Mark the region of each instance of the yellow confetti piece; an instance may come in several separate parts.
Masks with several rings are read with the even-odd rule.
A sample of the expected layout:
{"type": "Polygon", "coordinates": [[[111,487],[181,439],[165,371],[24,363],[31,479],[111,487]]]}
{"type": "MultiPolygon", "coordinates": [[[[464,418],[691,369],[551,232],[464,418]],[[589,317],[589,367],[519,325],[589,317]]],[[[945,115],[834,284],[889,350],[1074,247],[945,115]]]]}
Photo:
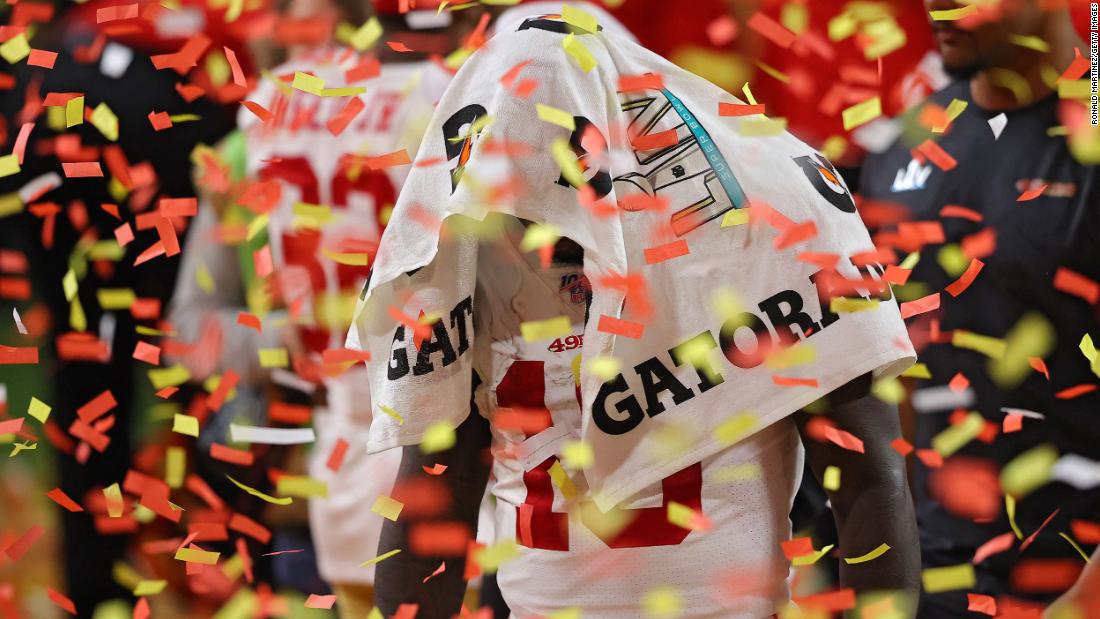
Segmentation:
{"type": "Polygon", "coordinates": [[[171,446],[167,448],[165,456],[165,481],[168,486],[172,488],[178,488],[182,486],[186,475],[186,451],[183,447],[171,446]]]}
{"type": "MultiPolygon", "coordinates": [[[[166,368],[160,368],[149,370],[147,374],[155,390],[159,390],[171,386],[177,386],[190,380],[191,376],[188,370],[183,365],[176,365],[166,368]]],[[[158,335],[154,332],[152,335],[158,335]]]]}
{"type": "Polygon", "coordinates": [[[196,269],[195,278],[198,285],[205,293],[212,294],[215,289],[215,283],[211,274],[204,262],[200,261],[196,269]]]}
{"type": "Polygon", "coordinates": [[[585,364],[587,371],[606,382],[614,378],[620,371],[622,364],[617,358],[605,356],[600,356],[587,361],[585,364]]]}
{"type": "Polygon", "coordinates": [[[685,529],[692,530],[696,530],[700,528],[700,520],[696,511],[689,506],[673,501],[668,501],[667,518],[668,522],[685,529]]]}
{"type": "Polygon", "coordinates": [[[803,343],[799,343],[788,348],[779,348],[767,356],[765,365],[770,369],[776,370],[788,368],[812,363],[816,361],[816,348],[811,344],[803,343]]]}
{"type": "Polygon", "coordinates": [[[1032,357],[1044,358],[1054,349],[1056,336],[1054,328],[1046,317],[1041,312],[1030,312],[1022,317],[1006,336],[1007,351],[1003,358],[990,361],[988,368],[990,377],[1003,389],[1013,388],[1033,372],[1028,359],[1032,357]]]}
{"type": "Polygon", "coordinates": [[[379,408],[386,414],[390,417],[397,421],[400,426],[404,423],[403,417],[393,409],[385,405],[379,404],[379,408]]]}
{"type": "Polygon", "coordinates": [[[571,607],[553,612],[547,615],[545,619],[582,619],[583,614],[580,608],[574,607],[571,607]]]}
{"type": "Polygon", "coordinates": [[[947,123],[943,125],[937,125],[931,130],[935,133],[943,133],[962,113],[968,106],[968,101],[953,98],[946,109],[945,114],[947,117],[947,123]]]}
{"type": "Polygon", "coordinates": [[[136,295],[132,289],[126,288],[122,289],[118,288],[102,288],[97,291],[97,299],[102,309],[107,310],[125,310],[131,308],[136,299],[136,295]]]}
{"type": "Polygon", "coordinates": [[[523,238],[519,245],[520,251],[527,252],[553,245],[561,238],[560,229],[552,224],[540,224],[536,223],[527,226],[525,230],[523,238]]]}
{"type": "Polygon", "coordinates": [[[294,89],[311,94],[319,96],[324,88],[324,79],[300,71],[296,71],[291,86],[294,89]]]}
{"type": "Polygon", "coordinates": [[[1022,103],[1027,103],[1031,101],[1032,95],[1032,90],[1028,81],[1018,72],[1008,69],[998,67],[994,67],[989,70],[990,77],[994,84],[1004,87],[1012,91],[1017,102],[1022,103]]]}
{"type": "Polygon", "coordinates": [[[173,424],[173,432],[195,437],[199,435],[199,427],[198,418],[191,416],[178,413],[174,415],[173,424]]]}
{"type": "Polygon", "coordinates": [[[672,619],[679,616],[683,607],[683,596],[676,588],[668,586],[659,586],[651,589],[644,594],[642,604],[647,617],[654,619],[672,619]]]}
{"type": "Polygon", "coordinates": [[[1059,532],[1059,536],[1066,540],[1082,558],[1086,563],[1090,563],[1090,557],[1085,552],[1075,541],[1072,537],[1063,532],[1059,532]]]}
{"type": "Polygon", "coordinates": [[[1016,34],[1009,35],[1009,41],[1016,45],[1034,50],[1042,53],[1046,53],[1050,51],[1049,43],[1037,36],[1028,36],[1016,34]]]}
{"type": "Polygon", "coordinates": [[[266,368],[284,368],[289,366],[289,354],[286,348],[263,348],[257,350],[258,355],[261,367],[266,368]]]}
{"type": "MultiPolygon", "coordinates": [[[[20,213],[24,210],[24,204],[18,193],[0,194],[0,218],[20,213]]],[[[20,168],[17,157],[13,154],[0,156],[0,178],[20,172],[20,168]]]]}
{"type": "Polygon", "coordinates": [[[749,105],[756,105],[757,102],[751,90],[748,81],[742,87],[743,94],[745,95],[746,100],[749,105]]]}
{"type": "Polygon", "coordinates": [[[86,316],[79,298],[74,298],[71,303],[70,310],[70,324],[73,329],[81,332],[86,331],[87,325],[86,316]]]}
{"type": "Polygon", "coordinates": [[[931,375],[930,371],[926,364],[920,363],[915,363],[915,364],[903,372],[900,376],[915,378],[930,379],[931,375]]]}
{"type": "Polygon", "coordinates": [[[473,559],[477,563],[484,573],[495,573],[500,565],[514,559],[520,555],[520,549],[513,537],[504,537],[501,540],[485,548],[477,550],[473,552],[473,559]]]}
{"type": "Polygon", "coordinates": [[[714,433],[715,438],[724,445],[730,445],[742,439],[755,429],[757,422],[756,416],[750,413],[742,412],[735,415],[715,428],[714,433]]]}
{"type": "Polygon", "coordinates": [[[946,10],[932,10],[929,13],[933,21],[955,21],[965,18],[978,11],[978,5],[975,3],[958,8],[946,10]]]}
{"type": "Polygon", "coordinates": [[[1044,444],[1033,448],[1019,455],[1004,466],[1000,476],[1002,488],[1006,494],[1011,494],[1017,498],[1021,498],[1049,481],[1052,469],[1059,456],[1057,448],[1051,444],[1044,444]]]}
{"type": "Polygon", "coordinates": [[[756,480],[761,478],[763,474],[763,469],[759,464],[750,462],[731,466],[723,467],[714,472],[714,479],[719,483],[732,483],[750,481],[756,480]]]}
{"type": "Polygon", "coordinates": [[[881,99],[878,95],[867,100],[849,107],[842,111],[843,126],[846,131],[862,125],[882,115],[881,99]]]}
{"type": "Polygon", "coordinates": [[[1100,357],[1090,335],[1086,333],[1080,342],[1079,347],[1082,353],[1090,363],[1090,370],[1100,378],[1100,357]]]}
{"type": "Polygon", "coordinates": [[[827,466],[823,476],[822,486],[827,490],[834,491],[839,490],[841,485],[841,469],[835,466],[830,465],[827,466]]]}
{"type": "Polygon", "coordinates": [[[118,518],[123,515],[124,507],[124,501],[119,484],[116,482],[102,489],[106,502],[108,516],[112,518],[118,518]]]}
{"type": "Polygon", "coordinates": [[[379,495],[372,506],[371,511],[391,521],[396,521],[404,506],[403,503],[385,495],[379,495]]]}
{"type": "Polygon", "coordinates": [[[299,202],[292,205],[292,212],[295,217],[299,217],[309,220],[316,228],[333,220],[333,216],[332,210],[329,206],[323,205],[316,205],[299,202]]]}
{"type": "Polygon", "coordinates": [[[979,413],[971,412],[959,423],[950,426],[936,435],[931,442],[933,449],[945,458],[953,454],[977,437],[982,431],[985,424],[984,419],[979,413]]]}
{"type": "Polygon", "coordinates": [[[796,567],[801,567],[814,564],[834,548],[835,545],[829,544],[819,550],[803,555],[797,556],[792,559],[792,564],[796,567]]]}
{"type": "Polygon", "coordinates": [[[520,326],[521,328],[521,334],[525,341],[530,342],[536,342],[559,337],[565,337],[570,335],[572,331],[571,320],[566,316],[558,316],[547,320],[522,322],[520,326]]]}
{"type": "Polygon", "coordinates": [[[864,48],[864,55],[867,60],[877,60],[903,47],[907,41],[906,32],[892,19],[872,22],[864,26],[863,33],[871,37],[873,42],[864,48]]]}
{"type": "Polygon", "coordinates": [[[170,115],[169,118],[174,124],[179,124],[179,123],[196,121],[201,120],[201,116],[194,114],[179,114],[175,115],[170,115]]]}
{"type": "Polygon", "coordinates": [[[80,96],[70,99],[65,106],[65,125],[67,129],[83,123],[84,115],[84,96],[80,96]]]}
{"type": "Polygon", "coordinates": [[[133,588],[132,592],[135,597],[143,597],[156,595],[162,592],[167,586],[167,580],[142,580],[133,588]]]}
{"type": "Polygon", "coordinates": [[[846,564],[856,564],[868,562],[877,558],[885,554],[891,548],[887,543],[883,543],[869,552],[861,556],[849,558],[845,556],[844,560],[846,564]]]}
{"type": "Polygon", "coordinates": [[[837,314],[844,314],[876,309],[880,303],[879,299],[873,298],[869,299],[842,297],[833,297],[830,301],[830,312],[837,314]]]}
{"type": "Polygon", "coordinates": [[[787,120],[783,118],[752,117],[743,119],[737,126],[737,130],[740,135],[747,137],[768,137],[783,134],[787,128],[787,120]]]}
{"type": "Polygon", "coordinates": [[[590,72],[597,64],[596,60],[588,49],[573,33],[566,35],[562,42],[563,48],[584,72],[590,72]]]}
{"type": "Polygon", "coordinates": [[[365,93],[367,87],[357,86],[351,87],[325,88],[320,91],[320,96],[325,97],[350,97],[365,93]]]}
{"type": "Polygon", "coordinates": [[[228,475],[226,476],[232,483],[245,492],[266,502],[278,505],[289,505],[293,503],[292,497],[275,497],[264,493],[240,482],[228,475]]]}
{"type": "Polygon", "coordinates": [[[175,552],[174,559],[191,563],[195,563],[207,565],[216,565],[221,554],[218,552],[201,550],[190,548],[180,548],[175,552]]]}
{"type": "Polygon", "coordinates": [[[372,17],[356,30],[349,39],[349,44],[358,51],[362,52],[374,45],[383,33],[383,29],[379,21],[376,17],[372,17]]]}
{"type": "Polygon", "coordinates": [[[403,551],[400,549],[395,549],[382,554],[381,554],[360,564],[360,567],[365,567],[376,564],[398,554],[403,551]]]}
{"type": "Polygon", "coordinates": [[[0,44],[0,54],[9,64],[14,64],[26,58],[30,53],[31,49],[25,33],[21,33],[0,44]]]}
{"type": "Polygon", "coordinates": [[[956,278],[962,274],[968,267],[971,261],[971,257],[964,252],[959,244],[955,243],[951,243],[943,246],[936,254],[937,262],[949,276],[956,278]]]}
{"type": "Polygon", "coordinates": [[[1023,538],[1023,533],[1016,521],[1016,499],[1010,494],[1006,494],[1005,498],[1006,514],[1011,528],[1017,539],[1022,540],[1023,538]]]}
{"type": "Polygon", "coordinates": [[[929,593],[935,593],[963,589],[972,589],[976,583],[973,565],[967,563],[954,566],[931,568],[922,571],[922,580],[925,590],[929,593]]]}
{"type": "Polygon", "coordinates": [[[955,329],[952,334],[952,345],[960,348],[977,351],[993,359],[1002,359],[1005,355],[1007,348],[1007,344],[1005,340],[977,334],[963,330],[955,329]]]}
{"type": "Polygon", "coordinates": [[[252,241],[261,231],[266,230],[269,220],[269,215],[265,213],[256,217],[250,221],[247,229],[246,240],[252,241]]]}
{"type": "Polygon", "coordinates": [[[835,17],[829,21],[827,29],[829,39],[834,42],[840,41],[853,35],[858,30],[858,23],[850,13],[846,12],[835,17]]]}
{"type": "Polygon", "coordinates": [[[548,473],[554,486],[558,488],[566,500],[572,500],[577,496],[576,488],[566,471],[564,469],[560,461],[555,461],[548,470],[548,473]]]}
{"type": "Polygon", "coordinates": [[[74,271],[70,268],[63,277],[62,280],[63,293],[67,301],[72,301],[77,292],[78,286],[76,275],[74,271]]]}
{"type": "Polygon", "coordinates": [[[106,104],[101,102],[93,111],[91,115],[91,124],[98,129],[109,141],[117,141],[119,132],[119,122],[117,117],[106,104]]]}
{"type": "Polygon", "coordinates": [[[579,162],[575,153],[571,147],[567,139],[563,137],[555,138],[551,143],[551,153],[553,158],[561,170],[563,176],[573,187],[579,188],[587,183],[582,173],[579,162]]]}
{"type": "Polygon", "coordinates": [[[420,447],[422,453],[429,454],[445,451],[454,446],[456,438],[454,429],[450,423],[445,421],[441,421],[432,424],[426,428],[421,438],[420,447]]]}
{"type": "Polygon", "coordinates": [[[576,127],[573,115],[570,113],[560,109],[539,103],[541,104],[536,104],[537,114],[540,120],[574,131],[576,127]]]}
{"type": "Polygon", "coordinates": [[[594,463],[594,452],[590,444],[583,441],[566,441],[562,447],[562,460],[565,465],[575,470],[585,469],[594,463]]]}
{"type": "Polygon", "coordinates": [[[599,27],[598,22],[596,17],[580,8],[569,4],[563,4],[561,12],[562,19],[568,24],[589,33],[594,33],[598,31],[599,27]]]}
{"type": "Polygon", "coordinates": [[[765,73],[775,79],[785,84],[790,83],[790,77],[777,69],[761,61],[757,60],[754,64],[765,73]]]}
{"type": "Polygon", "coordinates": [[[723,217],[720,227],[724,228],[729,227],[742,225],[748,223],[749,219],[749,210],[742,208],[738,209],[733,209],[727,212],[723,217]]]}
{"type": "Polygon", "coordinates": [[[45,423],[51,412],[52,408],[37,398],[32,396],[29,403],[27,413],[41,423],[45,423]]]}
{"type": "Polygon", "coordinates": [[[906,398],[906,392],[905,388],[900,381],[892,377],[885,379],[879,379],[874,382],[872,388],[873,395],[884,402],[892,404],[899,404],[906,398]]]}
{"type": "Polygon", "coordinates": [[[783,6],[780,18],[782,25],[796,34],[802,34],[809,25],[809,10],[807,6],[796,2],[786,2],[783,6]]]}
{"type": "Polygon", "coordinates": [[[1058,82],[1058,93],[1060,98],[1065,99],[1074,99],[1078,100],[1091,98],[1091,84],[1090,80],[1084,79],[1082,80],[1063,80],[1058,82]]]}
{"type": "Polygon", "coordinates": [[[321,497],[328,497],[328,484],[323,481],[314,479],[307,476],[302,476],[286,475],[278,479],[276,486],[276,492],[281,495],[288,495],[302,498],[321,497]]]}
{"type": "Polygon", "coordinates": [[[339,264],[351,266],[367,266],[370,262],[370,253],[343,253],[335,252],[323,247],[322,252],[323,256],[339,264]]]}

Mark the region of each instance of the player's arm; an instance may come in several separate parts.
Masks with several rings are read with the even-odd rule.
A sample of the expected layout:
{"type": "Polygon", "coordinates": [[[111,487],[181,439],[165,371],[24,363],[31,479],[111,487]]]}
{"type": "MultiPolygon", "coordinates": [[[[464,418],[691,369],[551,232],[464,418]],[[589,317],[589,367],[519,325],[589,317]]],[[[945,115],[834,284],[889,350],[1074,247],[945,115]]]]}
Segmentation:
{"type": "Polygon", "coordinates": [[[489,476],[489,461],[487,454],[491,436],[488,423],[471,402],[471,411],[467,418],[456,430],[456,442],[450,450],[426,455],[415,445],[404,448],[398,475],[398,484],[428,479],[439,484],[440,490],[450,497],[449,507],[441,514],[400,516],[396,522],[386,521],[381,532],[379,554],[401,548],[400,553],[379,563],[376,569],[375,582],[376,604],[385,616],[391,616],[401,604],[418,604],[421,617],[450,617],[459,612],[466,586],[464,575],[466,557],[419,556],[413,553],[408,544],[409,531],[419,523],[447,521],[457,521],[467,526],[472,536],[476,532],[479,508],[489,476]],[[446,465],[446,470],[439,476],[428,475],[423,467],[433,468],[437,464],[446,465]],[[443,573],[423,582],[445,561],[446,569],[443,573]]]}
{"type": "Polygon", "coordinates": [[[1100,616],[1100,548],[1097,548],[1074,586],[1057,600],[1044,614],[1044,619],[1072,619],[1100,616]]]}
{"type": "Polygon", "coordinates": [[[907,481],[904,458],[890,446],[901,434],[896,406],[885,403],[870,393],[872,377],[867,373],[829,394],[826,416],[840,428],[863,441],[864,452],[853,451],[813,437],[809,426],[813,415],[801,411],[796,417],[805,447],[807,462],[820,482],[828,466],[835,466],[842,472],[839,488],[828,492],[838,532],[841,556],[852,558],[863,556],[885,543],[891,548],[880,556],[869,561],[851,564],[841,560],[841,586],[855,589],[857,593],[880,590],[918,592],[920,584],[920,551],[914,509],[907,481]]]}

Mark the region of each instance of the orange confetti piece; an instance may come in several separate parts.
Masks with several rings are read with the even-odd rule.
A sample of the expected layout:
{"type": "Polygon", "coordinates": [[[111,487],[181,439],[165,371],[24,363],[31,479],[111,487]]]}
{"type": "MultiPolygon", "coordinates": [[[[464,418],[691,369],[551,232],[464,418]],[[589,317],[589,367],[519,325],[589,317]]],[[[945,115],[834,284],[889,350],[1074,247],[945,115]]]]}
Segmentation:
{"type": "Polygon", "coordinates": [[[242,101],[242,105],[255,115],[264,125],[274,119],[274,115],[260,104],[255,102],[245,100],[247,101],[242,101]]]}
{"type": "Polygon", "coordinates": [[[959,392],[965,391],[970,386],[970,382],[965,375],[959,372],[949,381],[948,386],[952,391],[959,392]]]}
{"type": "Polygon", "coordinates": [[[62,162],[64,176],[68,178],[104,177],[99,161],[93,161],[91,162],[62,162]]]}
{"type": "Polygon", "coordinates": [[[860,453],[864,453],[864,442],[852,434],[832,426],[826,426],[823,431],[824,437],[829,441],[844,449],[860,453]]]}
{"type": "Polygon", "coordinates": [[[1090,69],[1090,60],[1082,55],[1078,48],[1074,48],[1074,52],[1075,56],[1073,60],[1056,82],[1057,83],[1064,81],[1074,81],[1082,77],[1090,69]]]}
{"type": "Polygon", "coordinates": [[[1002,423],[1002,432],[1007,434],[1008,433],[1016,432],[1022,430],[1024,415],[1017,413],[1011,413],[1006,415],[1002,423]]]}
{"type": "Polygon", "coordinates": [[[773,245],[776,250],[782,250],[799,243],[816,238],[818,231],[815,222],[811,220],[798,224],[793,225],[783,230],[774,240],[773,245]]]}
{"type": "Polygon", "coordinates": [[[607,315],[601,315],[597,327],[598,331],[635,339],[640,339],[644,331],[644,324],[628,320],[618,318],[607,315]]]}
{"type": "Polygon", "coordinates": [[[59,505],[69,511],[75,513],[84,511],[84,509],[59,488],[54,488],[54,489],[46,493],[46,496],[59,505]]]}
{"type": "Polygon", "coordinates": [[[796,38],[795,34],[771,18],[761,12],[757,12],[747,21],[747,26],[777,45],[784,48],[789,48],[793,43],[796,38]]]}
{"type": "Polygon", "coordinates": [[[74,602],[66,596],[50,587],[47,587],[47,597],[57,606],[70,614],[75,615],[77,614],[76,608],[74,602]]]}
{"type": "Polygon", "coordinates": [[[231,70],[232,82],[237,85],[243,88],[247,88],[247,82],[242,68],[234,51],[227,46],[223,46],[224,53],[231,70]]]}
{"type": "Polygon", "coordinates": [[[27,65],[34,66],[50,69],[54,67],[58,55],[57,52],[45,51],[47,50],[32,49],[27,59],[27,65]]]}
{"type": "Polygon", "coordinates": [[[791,560],[797,557],[806,555],[814,552],[812,540],[810,537],[794,538],[781,542],[781,547],[787,559],[791,560]]]}
{"type": "Polygon", "coordinates": [[[1016,202],[1024,202],[1034,200],[1043,194],[1047,188],[1049,184],[1044,184],[1038,187],[1035,187],[1024,192],[1017,198],[1016,202]]]}
{"type": "Polygon", "coordinates": [[[258,317],[250,313],[242,311],[238,313],[237,320],[237,324],[254,329],[259,333],[262,333],[262,323],[258,317]]]}
{"type": "Polygon", "coordinates": [[[209,452],[210,457],[216,460],[242,466],[252,466],[254,462],[254,454],[250,451],[232,448],[222,444],[215,442],[211,444],[209,452]]]}
{"type": "Polygon", "coordinates": [[[955,217],[967,219],[971,221],[978,222],[983,221],[983,215],[971,209],[962,206],[954,205],[947,205],[942,208],[940,212],[940,217],[955,217]]]}
{"type": "Polygon", "coordinates": [[[940,308],[940,293],[934,293],[913,301],[905,302],[900,304],[901,317],[904,319],[940,308]]]}
{"type": "Polygon", "coordinates": [[[891,442],[891,448],[904,457],[908,456],[909,454],[913,453],[914,449],[913,445],[903,438],[900,437],[891,442]]]}
{"type": "Polygon", "coordinates": [[[1091,304],[1096,304],[1100,299],[1100,284],[1089,278],[1064,267],[1060,267],[1055,274],[1053,285],[1057,290],[1083,298],[1091,304]]]}
{"type": "Polygon", "coordinates": [[[1048,381],[1050,380],[1050,373],[1043,359],[1036,357],[1029,357],[1028,360],[1030,366],[1037,372],[1044,374],[1048,381]]]}
{"type": "Polygon", "coordinates": [[[928,468],[942,468],[943,464],[943,458],[940,453],[932,449],[918,449],[915,453],[916,457],[928,468]]]}
{"type": "Polygon", "coordinates": [[[310,594],[304,604],[304,608],[331,610],[337,599],[337,595],[326,595],[310,594]]]}
{"type": "Polygon", "coordinates": [[[656,264],[674,258],[690,254],[690,250],[686,240],[682,239],[655,247],[645,249],[644,253],[647,264],[656,264]]]}
{"type": "Polygon", "coordinates": [[[422,468],[426,474],[436,476],[440,475],[447,470],[448,466],[440,463],[437,463],[431,467],[422,466],[422,468]]]}
{"type": "Polygon", "coordinates": [[[132,357],[137,360],[145,362],[154,365],[160,366],[160,347],[153,345],[143,341],[138,341],[135,346],[132,357]]]}
{"type": "Polygon", "coordinates": [[[339,472],[345,458],[348,449],[350,445],[344,438],[338,438],[326,460],[326,468],[335,473],[339,472]]]}
{"type": "Polygon", "coordinates": [[[854,590],[850,588],[835,591],[823,593],[805,597],[795,598],[792,600],[801,607],[830,612],[835,612],[850,609],[855,607],[856,600],[854,590]]]}
{"type": "Polygon", "coordinates": [[[11,364],[37,364],[39,361],[38,349],[35,347],[11,347],[0,345],[0,365],[11,364]]]}
{"type": "Polygon", "coordinates": [[[618,87],[621,92],[627,92],[651,89],[659,90],[664,88],[663,76],[659,74],[645,74],[643,75],[622,75],[619,80],[618,87]]]}
{"type": "Polygon", "coordinates": [[[985,559],[996,554],[1006,551],[1011,548],[1016,538],[1012,532],[1007,532],[994,537],[982,544],[976,551],[970,563],[977,564],[982,563],[985,559]]]}
{"type": "Polygon", "coordinates": [[[944,290],[954,297],[958,297],[963,292],[971,285],[984,266],[984,263],[974,257],[965,272],[954,282],[946,287],[944,290]]]}
{"type": "Polygon", "coordinates": [[[5,555],[13,561],[18,561],[43,534],[46,530],[40,525],[34,525],[20,537],[10,544],[4,551],[5,555]]]}
{"type": "Polygon", "coordinates": [[[811,379],[788,377],[773,375],[772,378],[772,382],[777,385],[782,386],[795,387],[802,386],[814,388],[818,386],[818,381],[815,379],[811,379]]]}
{"type": "Polygon", "coordinates": [[[719,106],[718,115],[724,117],[735,117],[746,116],[765,113],[765,104],[740,104],[719,102],[719,106]]]}
{"type": "Polygon", "coordinates": [[[351,122],[366,106],[359,97],[352,97],[340,111],[326,122],[326,127],[332,135],[336,136],[343,132],[351,122]]]}
{"type": "Polygon", "coordinates": [[[679,139],[676,128],[668,130],[632,138],[631,143],[635,150],[642,151],[651,150],[668,147],[678,143],[679,139]]]}
{"type": "Polygon", "coordinates": [[[110,390],[106,390],[76,410],[77,416],[84,422],[89,423],[97,419],[115,407],[117,403],[110,390]]]}
{"type": "Polygon", "coordinates": [[[920,144],[915,149],[943,171],[948,171],[956,167],[957,161],[935,142],[930,139],[920,144]]]}
{"type": "Polygon", "coordinates": [[[986,595],[971,593],[967,593],[968,604],[967,609],[972,612],[982,613],[994,617],[997,613],[997,606],[995,598],[986,595]]]}
{"type": "Polygon", "coordinates": [[[1093,384],[1081,384],[1060,391],[1055,394],[1055,397],[1059,399],[1072,399],[1091,392],[1097,390],[1097,385],[1093,384]]]}

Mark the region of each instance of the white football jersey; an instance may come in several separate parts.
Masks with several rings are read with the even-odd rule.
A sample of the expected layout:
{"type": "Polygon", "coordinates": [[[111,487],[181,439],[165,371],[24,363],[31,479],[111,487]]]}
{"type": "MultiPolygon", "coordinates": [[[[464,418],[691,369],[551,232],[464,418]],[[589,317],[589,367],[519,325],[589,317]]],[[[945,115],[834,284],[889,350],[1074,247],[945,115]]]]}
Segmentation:
{"type": "MultiPolygon", "coordinates": [[[[357,295],[369,274],[361,258],[365,252],[373,256],[385,219],[409,171],[409,164],[370,169],[365,160],[406,149],[412,157],[450,74],[430,61],[383,64],[375,77],[349,84],[346,72],[371,61],[347,48],[326,48],[302,55],[271,71],[276,77],[291,80],[298,71],[322,78],[326,88],[364,86],[367,91],[354,97],[317,96],[265,81],[250,98],[275,115],[265,124],[243,107],[239,119],[247,144],[247,177],[254,179],[280,181],[282,195],[270,214],[268,229],[273,265],[283,292],[296,302],[303,342],[313,354],[341,346],[357,295]],[[336,135],[329,127],[355,97],[363,106],[336,135]]],[[[372,583],[374,568],[359,565],[375,556],[383,519],[368,509],[378,495],[390,493],[400,461],[400,450],[367,456],[366,444],[371,418],[371,402],[364,367],[360,365],[326,382],[327,409],[314,412],[316,437],[309,475],[328,484],[328,496],[308,501],[321,575],[332,583],[372,583]],[[349,443],[336,473],[328,462],[340,439],[349,443]]]]}
{"type": "Polygon", "coordinates": [[[684,600],[683,617],[765,618],[774,614],[776,602],[788,600],[788,565],[780,546],[792,534],[788,516],[802,470],[802,447],[792,419],[783,419],[719,454],[687,468],[642,491],[609,514],[600,514],[588,498],[583,474],[568,474],[559,460],[570,441],[579,441],[582,420],[576,374],[583,348],[586,299],[580,264],[539,267],[537,253],[521,254],[516,243],[524,232],[517,219],[502,220],[500,241],[482,244],[479,256],[479,286],[474,306],[476,336],[475,367],[483,381],[476,396],[480,412],[492,421],[497,539],[513,536],[522,549],[519,557],[500,566],[499,579],[502,593],[517,618],[543,616],[574,606],[586,616],[605,618],[644,617],[643,598],[666,587],[684,600]],[[570,317],[571,331],[551,340],[527,341],[519,325],[561,316],[570,317]],[[669,503],[678,503],[701,514],[710,523],[695,531],[669,521],[669,503]]]}

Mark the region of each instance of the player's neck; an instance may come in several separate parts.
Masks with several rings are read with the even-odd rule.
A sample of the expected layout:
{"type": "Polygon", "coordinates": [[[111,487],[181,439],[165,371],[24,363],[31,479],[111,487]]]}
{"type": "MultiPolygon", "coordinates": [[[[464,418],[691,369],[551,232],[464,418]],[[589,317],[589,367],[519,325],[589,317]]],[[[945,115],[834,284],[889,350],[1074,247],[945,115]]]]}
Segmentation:
{"type": "Polygon", "coordinates": [[[1052,93],[1053,87],[1044,77],[1044,68],[1048,72],[1052,69],[1060,74],[1074,60],[1074,48],[1086,49],[1083,42],[1074,29],[1068,15],[1060,13],[1050,15],[1043,33],[1039,38],[1049,45],[1049,51],[1043,52],[1020,46],[1010,61],[1001,66],[984,69],[975,74],[970,81],[971,96],[978,106],[988,111],[1001,111],[1019,109],[1028,106],[1052,93]]]}

